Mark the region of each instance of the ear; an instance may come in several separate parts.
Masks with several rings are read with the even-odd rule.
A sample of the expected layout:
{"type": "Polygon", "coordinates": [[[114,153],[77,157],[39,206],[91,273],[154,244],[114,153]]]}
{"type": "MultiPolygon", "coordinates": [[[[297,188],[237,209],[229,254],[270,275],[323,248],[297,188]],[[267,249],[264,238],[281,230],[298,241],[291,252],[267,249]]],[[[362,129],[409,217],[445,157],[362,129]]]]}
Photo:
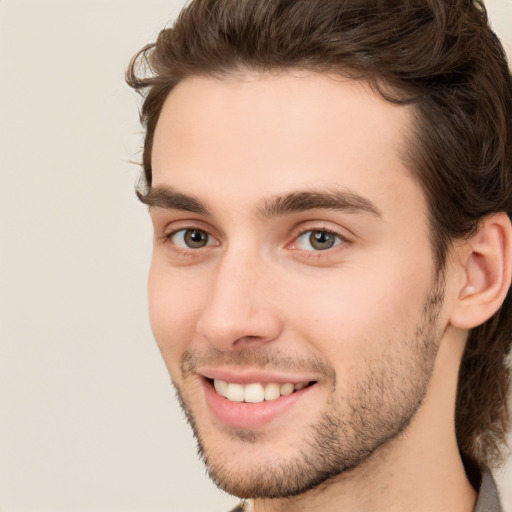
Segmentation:
{"type": "Polygon", "coordinates": [[[482,219],[476,233],[460,248],[462,279],[457,291],[458,295],[451,313],[451,325],[465,329],[470,329],[482,324],[490,318],[499,309],[507,294],[511,284],[512,266],[512,225],[508,216],[504,212],[490,215],[482,219]]]}

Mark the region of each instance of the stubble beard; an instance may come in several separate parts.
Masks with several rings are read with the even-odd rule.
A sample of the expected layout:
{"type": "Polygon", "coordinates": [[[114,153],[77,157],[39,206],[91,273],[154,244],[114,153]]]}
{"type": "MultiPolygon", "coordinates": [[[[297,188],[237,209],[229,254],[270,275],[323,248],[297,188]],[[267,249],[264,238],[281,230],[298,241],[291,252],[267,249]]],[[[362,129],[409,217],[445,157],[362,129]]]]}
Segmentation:
{"type": "MultiPolygon", "coordinates": [[[[426,394],[442,335],[436,322],[443,302],[444,290],[441,279],[437,279],[424,304],[422,319],[415,331],[414,336],[397,343],[393,350],[385,354],[378,367],[372,360],[372,367],[366,369],[365,378],[360,380],[351,392],[343,397],[343,413],[338,396],[333,392],[322,414],[297,447],[296,455],[286,459],[275,458],[262,465],[254,466],[244,472],[218,460],[203,438],[200,427],[181,389],[174,383],[177,397],[196,438],[198,451],[206,466],[209,476],[216,485],[230,494],[246,499],[269,498],[288,498],[310,491],[342,474],[347,473],[365,464],[381,449],[404,433],[414,417],[426,394]]],[[[230,434],[239,442],[256,445],[258,441],[258,435],[252,431],[235,430],[230,434]]]]}

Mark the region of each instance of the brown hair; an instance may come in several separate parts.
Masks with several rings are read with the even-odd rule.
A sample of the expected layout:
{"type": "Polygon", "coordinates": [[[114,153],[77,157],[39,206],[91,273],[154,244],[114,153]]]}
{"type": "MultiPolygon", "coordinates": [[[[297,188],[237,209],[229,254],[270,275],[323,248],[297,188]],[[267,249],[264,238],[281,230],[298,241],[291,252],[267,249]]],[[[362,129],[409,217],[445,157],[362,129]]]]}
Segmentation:
{"type": "MultiPolygon", "coordinates": [[[[483,217],[496,212],[512,213],[512,80],[503,48],[489,26],[483,1],[476,0],[193,0],[182,12],[172,27],[161,31],[155,43],[144,47],[132,60],[126,75],[128,84],[146,95],[140,117],[146,129],[143,157],[144,176],[147,187],[151,187],[151,155],[154,132],[163,103],[173,87],[187,76],[202,75],[220,77],[250,69],[262,71],[301,68],[317,72],[334,72],[369,81],[389,102],[414,105],[417,123],[408,137],[410,169],[422,187],[429,207],[433,248],[439,270],[443,268],[447,249],[451,241],[472,235],[483,217]]],[[[507,402],[511,377],[507,359],[512,343],[512,301],[510,291],[501,309],[487,322],[471,331],[461,365],[456,408],[456,426],[459,448],[464,456],[481,464],[493,466],[501,461],[501,450],[509,425],[507,402]]]]}

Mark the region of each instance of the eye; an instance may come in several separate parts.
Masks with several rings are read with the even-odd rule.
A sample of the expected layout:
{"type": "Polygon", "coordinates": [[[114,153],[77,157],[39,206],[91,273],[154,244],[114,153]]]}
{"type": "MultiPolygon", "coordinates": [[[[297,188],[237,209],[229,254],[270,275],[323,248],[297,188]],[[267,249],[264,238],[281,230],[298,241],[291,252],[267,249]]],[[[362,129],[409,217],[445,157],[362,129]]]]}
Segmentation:
{"type": "Polygon", "coordinates": [[[345,242],[345,239],[339,235],[333,232],[325,230],[308,230],[300,235],[294,244],[296,249],[310,251],[324,251],[345,242]]]}
{"type": "Polygon", "coordinates": [[[209,235],[206,231],[189,227],[188,229],[182,229],[169,234],[167,237],[173,244],[182,249],[199,249],[207,246],[216,245],[215,239],[209,235]]]}

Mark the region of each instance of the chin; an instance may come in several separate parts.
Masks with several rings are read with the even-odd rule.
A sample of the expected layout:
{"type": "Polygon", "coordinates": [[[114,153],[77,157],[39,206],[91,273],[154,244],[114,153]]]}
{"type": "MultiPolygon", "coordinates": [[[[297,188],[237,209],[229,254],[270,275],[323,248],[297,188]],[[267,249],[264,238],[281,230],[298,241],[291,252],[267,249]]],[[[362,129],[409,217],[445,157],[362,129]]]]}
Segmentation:
{"type": "Polygon", "coordinates": [[[371,423],[362,423],[358,415],[342,413],[334,400],[327,404],[326,411],[313,423],[300,427],[296,424],[287,432],[272,433],[247,429],[221,428],[211,423],[207,423],[201,415],[195,417],[178,392],[178,396],[198,443],[198,452],[204,462],[211,480],[225,492],[243,499],[288,498],[305,493],[338,479],[371,462],[376,453],[398,436],[407,428],[421,402],[420,396],[403,414],[386,414],[372,425],[376,428],[360,427],[371,423]]]}

